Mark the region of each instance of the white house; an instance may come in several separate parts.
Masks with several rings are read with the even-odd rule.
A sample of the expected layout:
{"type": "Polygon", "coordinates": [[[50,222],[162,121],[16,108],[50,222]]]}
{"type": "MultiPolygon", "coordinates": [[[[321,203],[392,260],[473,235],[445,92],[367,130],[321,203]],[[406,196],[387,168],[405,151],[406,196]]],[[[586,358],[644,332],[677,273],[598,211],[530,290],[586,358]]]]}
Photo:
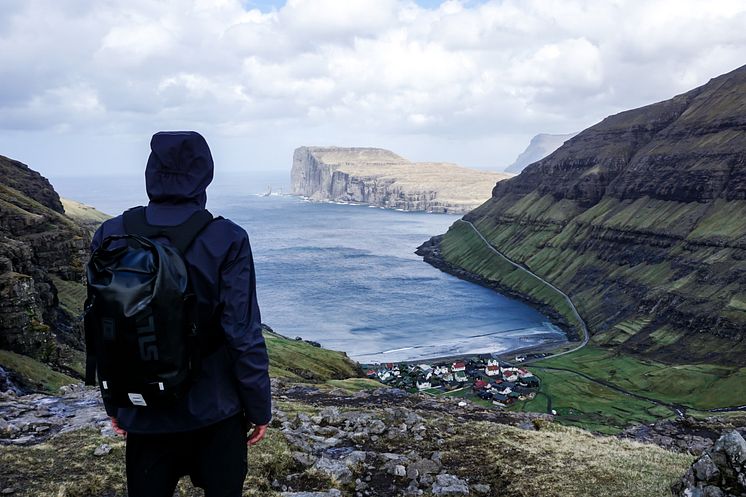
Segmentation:
{"type": "Polygon", "coordinates": [[[500,371],[500,369],[498,365],[494,364],[490,365],[491,364],[488,364],[485,369],[485,374],[488,376],[495,376],[499,375],[500,371]]]}
{"type": "Polygon", "coordinates": [[[466,363],[458,361],[460,362],[454,362],[452,365],[451,369],[454,373],[456,372],[465,371],[465,364],[466,363]]]}
{"type": "Polygon", "coordinates": [[[431,388],[431,384],[429,381],[425,381],[423,382],[417,381],[417,387],[419,390],[423,390],[431,388]]]}
{"type": "Polygon", "coordinates": [[[434,369],[433,373],[438,376],[441,376],[446,375],[450,372],[448,367],[444,365],[439,365],[434,368],[434,369]]]}
{"type": "Polygon", "coordinates": [[[518,377],[522,379],[525,378],[529,378],[534,376],[530,371],[523,369],[519,369],[518,372],[518,377]]]}

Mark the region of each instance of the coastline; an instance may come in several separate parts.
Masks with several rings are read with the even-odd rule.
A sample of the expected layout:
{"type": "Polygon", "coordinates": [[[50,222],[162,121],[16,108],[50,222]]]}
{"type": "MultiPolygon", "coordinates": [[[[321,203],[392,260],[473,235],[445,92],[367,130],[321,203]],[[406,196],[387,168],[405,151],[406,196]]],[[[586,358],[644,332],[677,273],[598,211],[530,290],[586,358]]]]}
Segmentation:
{"type": "Polygon", "coordinates": [[[560,341],[548,341],[543,343],[504,351],[496,353],[489,352],[451,355],[447,355],[421,359],[398,361],[372,362],[358,362],[362,366],[370,366],[384,364],[387,362],[391,362],[399,364],[413,364],[430,363],[453,362],[471,357],[482,355],[489,355],[503,363],[509,364],[513,364],[516,355],[522,355],[527,357],[526,363],[540,358],[551,353],[561,347],[571,345],[576,342],[560,341]]]}
{"type": "MultiPolygon", "coordinates": [[[[498,283],[469,272],[445,260],[441,255],[439,245],[443,235],[437,235],[432,237],[419,246],[415,253],[423,257],[423,261],[444,272],[452,275],[460,279],[474,283],[520,301],[534,308],[546,316],[550,322],[559,328],[567,338],[566,342],[551,341],[496,353],[492,354],[503,361],[507,356],[523,355],[530,356],[548,355],[561,347],[570,346],[581,342],[577,332],[564,317],[553,308],[541,302],[533,300],[498,283]]],[[[434,359],[428,359],[431,361],[465,357],[461,356],[450,356],[434,359]]],[[[416,361],[404,361],[410,363],[416,361]]]]}
{"type": "Polygon", "coordinates": [[[321,198],[313,198],[307,195],[300,193],[288,193],[283,195],[296,197],[305,202],[340,205],[347,205],[363,207],[374,208],[391,211],[411,213],[450,215],[456,216],[465,214],[470,211],[458,212],[446,212],[417,209],[409,209],[384,206],[372,203],[361,202],[352,200],[341,200],[321,198]]]}

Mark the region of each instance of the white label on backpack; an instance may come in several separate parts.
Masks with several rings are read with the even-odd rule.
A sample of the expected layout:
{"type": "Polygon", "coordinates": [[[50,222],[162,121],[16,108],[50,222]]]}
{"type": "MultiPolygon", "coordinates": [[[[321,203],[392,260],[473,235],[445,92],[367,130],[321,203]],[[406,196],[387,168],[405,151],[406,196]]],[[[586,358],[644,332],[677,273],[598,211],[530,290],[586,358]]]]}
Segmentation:
{"type": "Polygon", "coordinates": [[[147,406],[147,404],[141,394],[133,393],[128,393],[128,396],[132,404],[138,406],[147,406]]]}

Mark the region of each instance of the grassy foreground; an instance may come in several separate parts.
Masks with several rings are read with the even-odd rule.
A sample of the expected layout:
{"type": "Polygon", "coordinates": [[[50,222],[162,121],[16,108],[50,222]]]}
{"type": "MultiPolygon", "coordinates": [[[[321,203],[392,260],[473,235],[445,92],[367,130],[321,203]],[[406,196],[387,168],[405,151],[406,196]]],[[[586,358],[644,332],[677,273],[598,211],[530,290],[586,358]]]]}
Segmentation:
{"type": "Polygon", "coordinates": [[[671,495],[669,488],[694,459],[690,456],[672,453],[658,447],[610,437],[595,437],[586,431],[550,423],[542,424],[539,431],[528,431],[506,426],[487,423],[459,425],[456,436],[451,440],[444,456],[459,462],[465,472],[485,474],[501,484],[497,495],[535,497],[584,496],[592,497],[650,496],[661,497],[671,495]],[[477,437],[476,433],[486,433],[490,436],[477,437]]]}
{"type": "MultiPolygon", "coordinates": [[[[670,484],[683,473],[692,461],[690,456],[672,453],[658,447],[615,438],[594,436],[586,431],[541,420],[534,421],[537,431],[526,430],[488,421],[464,421],[457,412],[440,412],[423,409],[416,412],[425,418],[434,438],[419,442],[409,438],[395,442],[383,441],[387,451],[409,451],[430,443],[440,451],[449,471],[463,478],[474,478],[486,482],[502,497],[562,496],[567,497],[596,496],[619,496],[658,497],[667,495],[670,484]]],[[[124,444],[123,440],[102,437],[95,429],[89,428],[58,435],[41,444],[27,447],[0,446],[0,486],[13,488],[18,497],[35,496],[78,497],[106,496],[117,497],[125,495],[124,464],[124,444]],[[104,457],[93,456],[94,450],[102,444],[109,444],[113,450],[104,457]]],[[[320,349],[305,342],[288,339],[265,329],[274,375],[282,377],[286,384],[313,382],[325,392],[329,399],[340,398],[341,405],[345,405],[343,389],[352,392],[381,385],[358,376],[356,366],[342,353],[320,349]],[[302,376],[313,376],[313,380],[304,380],[302,376]]],[[[262,444],[249,451],[249,474],[244,487],[244,496],[280,496],[270,484],[275,479],[282,481],[301,470],[308,480],[309,490],[329,488],[338,485],[309,470],[304,470],[293,460],[291,447],[279,429],[271,428],[262,444]]],[[[318,405],[295,399],[276,401],[276,406],[292,416],[299,411],[313,416],[320,409],[318,405]]],[[[183,497],[203,496],[185,477],[179,485],[179,495],[183,497]]],[[[371,413],[384,413],[383,406],[373,399],[370,405],[359,405],[356,409],[371,413]]],[[[6,353],[0,353],[3,360],[12,357],[6,353]]],[[[49,380],[48,387],[52,389],[56,385],[49,380]]]]}
{"type": "MultiPolygon", "coordinates": [[[[693,458],[687,455],[672,453],[657,447],[614,438],[592,436],[588,432],[547,423],[541,425],[539,431],[528,431],[489,422],[456,423],[454,418],[447,417],[430,419],[430,423],[452,425],[453,433],[444,437],[441,449],[443,460],[458,474],[473,477],[477,475],[506,497],[578,497],[583,496],[606,497],[632,496],[639,497],[659,497],[669,495],[669,485],[685,471],[693,458]]],[[[19,482],[14,496],[55,496],[60,497],[121,496],[125,494],[124,465],[124,441],[101,437],[95,430],[87,429],[59,435],[46,443],[31,447],[0,447],[0,465],[3,469],[4,484],[19,482]],[[112,452],[104,457],[93,456],[93,450],[104,442],[112,446],[112,452]]],[[[291,454],[291,450],[281,432],[270,428],[267,438],[254,449],[249,449],[249,475],[244,486],[244,496],[280,496],[269,485],[274,478],[281,479],[296,470],[291,454]]],[[[185,477],[179,485],[179,496],[184,497],[203,496],[185,477]]],[[[314,406],[302,406],[306,412],[314,412],[314,406]]]]}

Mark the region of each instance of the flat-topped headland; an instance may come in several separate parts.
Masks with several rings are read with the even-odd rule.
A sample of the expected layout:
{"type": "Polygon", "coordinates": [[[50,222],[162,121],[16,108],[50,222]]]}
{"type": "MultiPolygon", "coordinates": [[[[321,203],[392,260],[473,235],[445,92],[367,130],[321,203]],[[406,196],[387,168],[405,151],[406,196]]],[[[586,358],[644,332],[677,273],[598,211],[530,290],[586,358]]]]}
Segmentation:
{"type": "Polygon", "coordinates": [[[292,192],[316,200],[355,202],[402,210],[462,214],[480,205],[491,197],[492,191],[496,183],[511,176],[511,174],[473,169],[449,163],[412,162],[388,150],[376,148],[312,147],[298,147],[294,153],[291,177],[292,192]]]}

